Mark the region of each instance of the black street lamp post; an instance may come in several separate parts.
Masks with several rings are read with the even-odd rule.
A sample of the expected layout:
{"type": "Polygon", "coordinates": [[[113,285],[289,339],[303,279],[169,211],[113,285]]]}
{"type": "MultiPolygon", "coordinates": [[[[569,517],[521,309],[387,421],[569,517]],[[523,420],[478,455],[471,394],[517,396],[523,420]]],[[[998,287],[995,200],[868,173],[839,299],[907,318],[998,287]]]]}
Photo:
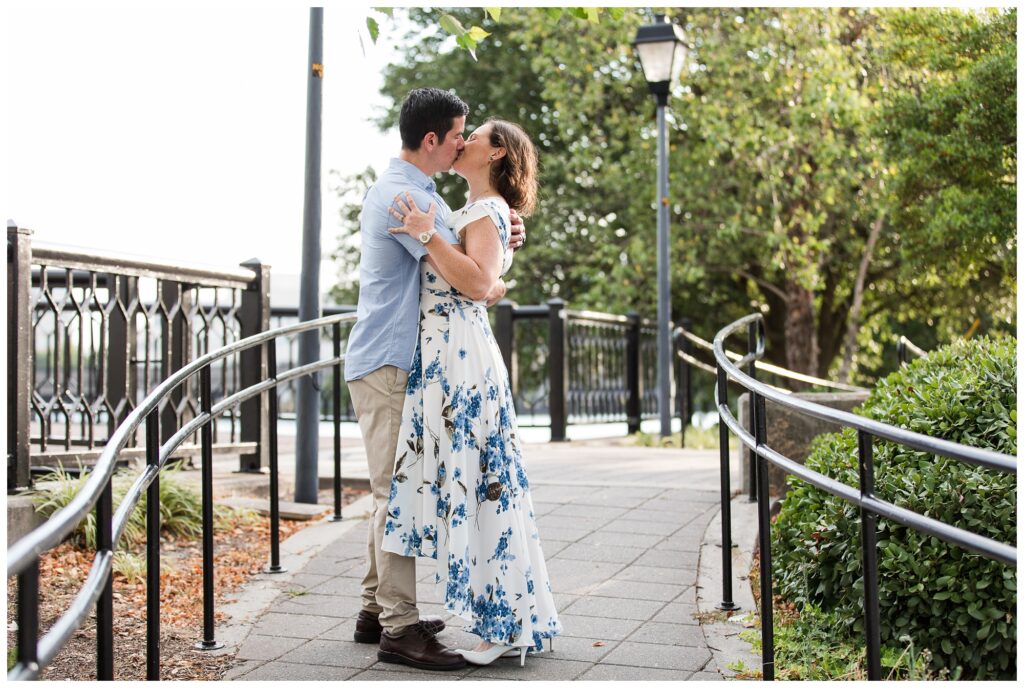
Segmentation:
{"type": "Polygon", "coordinates": [[[658,147],[657,218],[657,267],[658,297],[657,320],[658,402],[662,437],[671,436],[671,377],[670,305],[668,200],[668,167],[665,113],[671,85],[678,80],[685,58],[685,50],[681,28],[665,20],[665,15],[657,14],[653,24],[643,26],[638,29],[634,45],[651,92],[655,96],[657,104],[658,147]]]}

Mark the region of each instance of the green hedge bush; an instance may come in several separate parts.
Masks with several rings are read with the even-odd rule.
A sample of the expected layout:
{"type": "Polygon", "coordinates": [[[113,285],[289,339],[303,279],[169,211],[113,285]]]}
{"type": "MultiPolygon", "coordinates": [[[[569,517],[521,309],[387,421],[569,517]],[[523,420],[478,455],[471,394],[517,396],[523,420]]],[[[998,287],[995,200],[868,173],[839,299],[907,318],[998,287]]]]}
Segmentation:
{"type": "MultiPolygon", "coordinates": [[[[878,524],[881,642],[899,646],[902,636],[931,651],[933,669],[961,667],[965,678],[1014,678],[1016,674],[1016,570],[881,517],[878,524]]],[[[941,348],[881,381],[857,413],[888,424],[964,444],[1016,455],[1016,339],[982,337],[941,348]]],[[[855,636],[863,635],[863,585],[859,509],[790,475],[790,487],[773,530],[772,545],[775,592],[793,602],[838,611],[847,626],[839,630],[855,636]]],[[[1016,542],[1016,475],[1006,474],[876,440],[874,446],[875,493],[883,500],[1013,546],[1016,542]]],[[[818,437],[806,462],[810,468],[857,488],[857,437],[853,429],[818,437]]]]}

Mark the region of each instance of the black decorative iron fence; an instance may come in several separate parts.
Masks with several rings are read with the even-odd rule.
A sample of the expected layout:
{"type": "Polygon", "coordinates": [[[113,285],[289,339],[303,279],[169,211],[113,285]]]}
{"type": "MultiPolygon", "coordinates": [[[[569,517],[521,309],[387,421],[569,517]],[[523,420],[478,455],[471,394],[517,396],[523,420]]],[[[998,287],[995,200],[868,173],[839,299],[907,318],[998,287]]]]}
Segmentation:
{"type": "MultiPolygon", "coordinates": [[[[154,387],[112,432],[83,487],[69,504],[7,550],[7,577],[17,576],[17,654],[15,666],[8,672],[8,680],[34,679],[52,661],[95,606],[98,680],[113,680],[113,602],[112,569],[114,551],[133,510],[146,493],[147,679],[160,679],[160,510],[159,475],[170,458],[189,437],[199,432],[202,475],[203,598],[204,608],[203,638],[196,646],[202,650],[220,647],[214,632],[213,432],[215,421],[247,401],[264,394],[268,395],[270,418],[277,418],[277,386],[326,369],[332,370],[334,437],[334,520],[341,520],[340,428],[342,375],[341,326],[354,320],[355,315],[335,315],[257,334],[209,352],[188,363],[154,387]],[[96,552],[91,569],[71,605],[43,637],[39,639],[39,557],[57,545],[91,514],[95,511],[96,552]],[[278,373],[275,340],[301,332],[330,327],[333,350],[330,358],[278,373]],[[261,353],[266,357],[265,373],[244,387],[217,398],[213,391],[213,368],[222,361],[243,352],[261,353]],[[112,507],[112,479],[120,456],[144,425],[146,468],[126,494],[115,514],[112,507]],[[161,429],[166,410],[174,404],[174,393],[186,384],[198,386],[199,408],[194,417],[165,429],[171,433],[165,441],[161,429]]],[[[270,532],[268,573],[284,572],[280,562],[277,422],[268,422],[270,532]]]]}
{"type": "MultiPolygon", "coordinates": [[[[269,328],[269,267],[253,261],[235,270],[216,270],[99,252],[85,252],[31,241],[31,231],[8,225],[8,490],[29,486],[33,469],[45,471],[58,464],[72,469],[79,463],[89,467],[99,456],[112,432],[156,385],[193,358],[269,328]]],[[[261,399],[255,398],[227,414],[213,429],[215,452],[241,454],[241,470],[258,470],[261,464],[261,399]]],[[[232,359],[223,359],[210,377],[215,392],[227,394],[261,377],[263,362],[258,352],[245,352],[232,359]]],[[[199,413],[199,389],[191,382],[177,389],[162,410],[164,428],[184,423],[199,413]]],[[[132,436],[119,458],[124,461],[143,456],[143,439],[132,436]]],[[[178,447],[176,456],[195,456],[199,451],[196,437],[178,447]]]]}
{"type": "Polygon", "coordinates": [[[728,435],[731,431],[756,457],[758,525],[759,529],[762,672],[765,680],[774,680],[773,609],[768,464],[772,464],[858,507],[860,511],[862,559],[864,572],[864,594],[866,653],[869,680],[882,680],[881,661],[877,542],[877,520],[880,516],[1011,566],[1017,566],[1017,552],[1015,547],[942,522],[879,499],[874,493],[873,443],[877,439],[994,470],[1017,475],[1017,461],[1015,457],[923,435],[790,396],[783,391],[759,381],[752,374],[741,371],[744,365],[751,371],[764,353],[764,324],[761,314],[753,314],[732,323],[717,333],[713,343],[717,379],[716,396],[721,436],[721,496],[723,543],[723,609],[736,609],[732,596],[731,522],[728,435]],[[773,450],[769,444],[765,407],[766,400],[802,414],[856,430],[858,435],[859,488],[854,488],[823,475],[773,450]],[[730,381],[748,391],[751,397],[753,429],[744,428],[732,414],[728,404],[728,385],[730,381]],[[725,350],[725,340],[737,333],[747,334],[748,346],[746,355],[734,360],[725,350]]]}
{"type": "Polygon", "coordinates": [[[500,301],[494,310],[495,336],[509,372],[517,412],[521,425],[537,424],[536,416],[549,415],[552,441],[565,441],[567,425],[591,423],[626,422],[629,433],[638,432],[641,420],[658,416],[656,344],[655,322],[639,318],[638,314],[622,315],[568,309],[564,301],[556,298],[543,305],[519,306],[508,300],[500,301]]]}

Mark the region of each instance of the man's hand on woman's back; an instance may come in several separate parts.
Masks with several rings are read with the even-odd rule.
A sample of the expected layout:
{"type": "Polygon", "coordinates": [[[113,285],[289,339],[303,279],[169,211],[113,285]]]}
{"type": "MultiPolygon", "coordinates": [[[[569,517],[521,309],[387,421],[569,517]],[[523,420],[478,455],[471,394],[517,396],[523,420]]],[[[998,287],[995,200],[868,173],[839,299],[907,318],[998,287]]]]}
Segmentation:
{"type": "Polygon", "coordinates": [[[510,209],[511,229],[511,233],[509,243],[510,248],[515,251],[522,247],[525,242],[526,236],[526,231],[522,220],[515,209],[510,209]]]}

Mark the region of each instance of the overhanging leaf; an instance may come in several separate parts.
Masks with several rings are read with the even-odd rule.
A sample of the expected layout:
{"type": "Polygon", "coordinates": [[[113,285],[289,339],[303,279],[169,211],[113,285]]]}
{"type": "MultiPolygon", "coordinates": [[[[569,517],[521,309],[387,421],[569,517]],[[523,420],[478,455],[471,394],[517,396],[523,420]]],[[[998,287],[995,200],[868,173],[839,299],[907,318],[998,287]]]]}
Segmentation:
{"type": "Polygon", "coordinates": [[[379,27],[377,21],[371,17],[367,17],[366,22],[370,37],[375,44],[379,35],[379,27]]]}
{"type": "Polygon", "coordinates": [[[487,8],[484,8],[486,14],[490,16],[493,21],[498,22],[500,21],[500,16],[502,11],[502,7],[491,7],[487,8]]]}
{"type": "Polygon", "coordinates": [[[440,17],[439,22],[440,25],[446,32],[459,38],[466,34],[466,30],[458,20],[453,16],[449,14],[445,14],[440,17]]]}

